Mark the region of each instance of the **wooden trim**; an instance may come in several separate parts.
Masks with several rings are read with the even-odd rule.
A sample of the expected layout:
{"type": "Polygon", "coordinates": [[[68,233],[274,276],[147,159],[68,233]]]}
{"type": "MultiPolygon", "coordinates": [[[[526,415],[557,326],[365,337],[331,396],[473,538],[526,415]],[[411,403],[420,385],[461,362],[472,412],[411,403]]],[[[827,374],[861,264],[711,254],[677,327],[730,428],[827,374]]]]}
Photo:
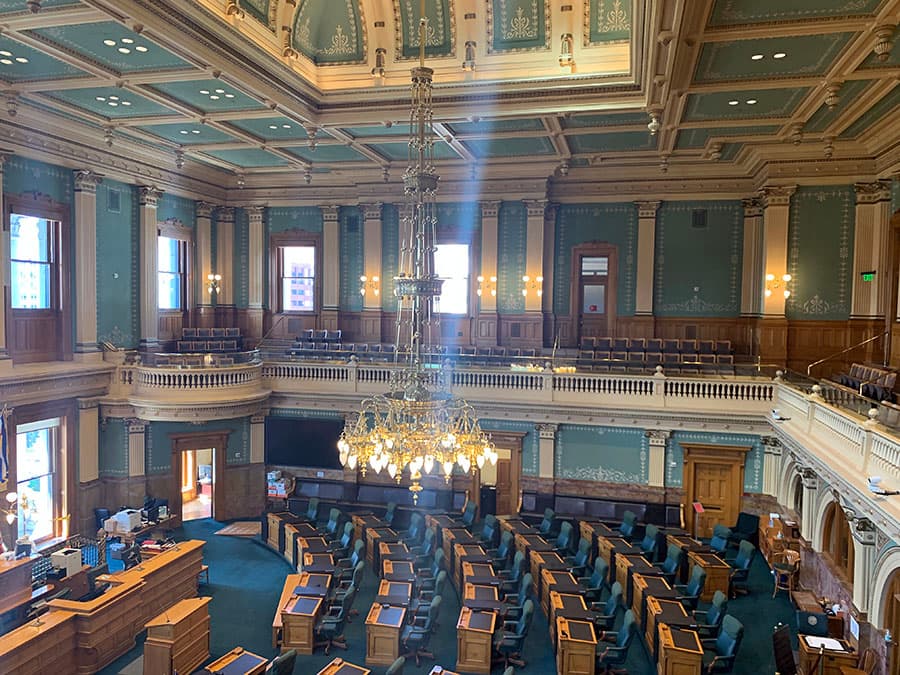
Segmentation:
{"type": "Polygon", "coordinates": [[[604,256],[608,257],[609,262],[606,287],[607,317],[607,333],[611,336],[616,336],[617,311],[618,251],[617,247],[606,242],[592,241],[573,246],[571,256],[570,281],[570,305],[569,309],[570,335],[573,344],[577,346],[581,337],[579,327],[579,317],[581,313],[581,258],[586,257],[597,257],[604,256]]]}
{"type": "Polygon", "coordinates": [[[196,306],[202,303],[195,296],[193,267],[195,254],[195,242],[193,229],[185,226],[178,220],[171,218],[157,223],[157,235],[180,241],[179,250],[179,257],[184,256],[184,260],[180,262],[179,271],[183,276],[183,285],[180,299],[182,307],[176,310],[163,309],[157,308],[159,318],[165,313],[171,313],[178,312],[182,314],[182,324],[186,324],[189,319],[189,312],[196,306]]]}
{"type": "Polygon", "coordinates": [[[224,429],[216,431],[173,433],[169,435],[172,445],[171,479],[174,489],[171,490],[172,497],[170,505],[172,511],[180,516],[183,508],[181,492],[182,456],[183,451],[209,448],[213,448],[213,483],[212,487],[213,495],[211,516],[215,519],[218,514],[227,514],[225,482],[224,475],[226,466],[225,457],[225,450],[229,436],[234,430],[224,429]]]}
{"type": "MultiPolygon", "coordinates": [[[[269,309],[272,315],[272,324],[276,322],[280,316],[312,316],[317,317],[321,313],[322,303],[323,282],[322,277],[324,265],[322,234],[293,229],[269,235],[269,309]],[[283,273],[282,258],[278,253],[278,249],[287,246],[315,246],[314,297],[314,310],[310,312],[285,312],[281,306],[280,287],[279,281],[283,273]]],[[[340,264],[338,259],[334,264],[340,264]]]]}

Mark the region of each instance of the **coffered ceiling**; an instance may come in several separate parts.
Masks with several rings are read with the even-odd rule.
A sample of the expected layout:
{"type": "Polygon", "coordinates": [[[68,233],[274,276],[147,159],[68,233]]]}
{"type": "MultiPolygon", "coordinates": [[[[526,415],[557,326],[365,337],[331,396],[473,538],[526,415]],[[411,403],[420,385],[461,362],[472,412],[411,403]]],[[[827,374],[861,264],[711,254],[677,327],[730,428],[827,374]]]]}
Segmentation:
{"type": "MultiPolygon", "coordinates": [[[[891,48],[900,14],[899,0],[426,0],[426,60],[435,72],[435,154],[445,181],[516,179],[550,180],[551,191],[586,183],[708,178],[759,183],[773,176],[817,172],[877,177],[900,171],[900,47],[891,48]],[[647,128],[652,114],[660,121],[657,134],[647,128]]],[[[245,195],[271,196],[287,187],[294,191],[386,182],[395,190],[405,167],[409,70],[418,58],[420,0],[0,0],[0,85],[6,98],[6,115],[0,114],[0,144],[74,166],[89,160],[109,175],[141,180],[193,194],[229,199],[228,189],[246,186],[245,195]]]]}

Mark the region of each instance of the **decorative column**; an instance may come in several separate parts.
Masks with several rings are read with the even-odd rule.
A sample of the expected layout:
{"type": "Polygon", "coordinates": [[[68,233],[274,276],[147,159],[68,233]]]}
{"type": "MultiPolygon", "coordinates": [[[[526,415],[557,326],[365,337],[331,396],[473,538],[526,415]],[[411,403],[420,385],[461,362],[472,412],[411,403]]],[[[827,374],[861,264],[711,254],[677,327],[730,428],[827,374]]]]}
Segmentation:
{"type": "Polygon", "coordinates": [[[0,151],[0,211],[3,221],[0,227],[0,372],[12,367],[12,362],[9,356],[6,337],[6,313],[4,309],[11,284],[10,269],[10,237],[9,220],[6,215],[3,187],[3,171],[5,163],[10,154],[6,152],[0,151]]]}
{"type": "Polygon", "coordinates": [[[526,244],[526,268],[525,275],[529,277],[529,281],[523,283],[525,294],[525,318],[521,323],[519,339],[511,336],[510,344],[541,349],[543,342],[543,316],[542,312],[544,280],[543,262],[544,258],[544,231],[545,215],[548,199],[523,200],[527,208],[526,244]]]}
{"type": "Polygon", "coordinates": [[[264,426],[266,414],[257,414],[250,417],[250,464],[259,464],[264,462],[265,436],[265,430],[264,426]]]}
{"type": "Polygon", "coordinates": [[[102,178],[91,170],[75,170],[74,175],[74,239],[76,264],[75,269],[76,311],[76,337],[74,349],[74,360],[84,362],[102,361],[102,354],[99,350],[97,342],[97,304],[95,300],[97,296],[96,223],[96,189],[102,178]]]}
{"type": "Polygon", "coordinates": [[[219,282],[219,291],[216,298],[216,319],[219,326],[225,327],[234,326],[234,278],[233,259],[235,212],[234,207],[218,207],[215,211],[217,239],[215,270],[222,278],[219,282]]]}
{"type": "Polygon", "coordinates": [[[539,478],[554,478],[555,456],[555,446],[556,436],[559,426],[558,424],[540,424],[536,425],[539,436],[539,478]]]}
{"type": "Polygon", "coordinates": [[[744,231],[742,263],[742,280],[741,315],[745,317],[759,317],[762,313],[762,307],[764,294],[763,253],[763,215],[762,204],[759,198],[753,197],[742,200],[744,215],[744,231]]]}
{"type": "Polygon", "coordinates": [[[139,190],[139,200],[140,238],[139,245],[141,270],[140,279],[140,349],[153,351],[158,344],[158,272],[157,245],[158,233],[157,210],[158,202],[163,192],[154,186],[141,186],[139,190]]]}
{"type": "Polygon", "coordinates": [[[475,281],[480,289],[479,306],[475,335],[476,346],[494,346],[498,344],[499,320],[497,308],[498,248],[498,218],[501,202],[498,200],[480,201],[482,230],[481,237],[481,260],[479,274],[482,282],[475,281]]]}
{"type": "Polygon", "coordinates": [[[246,210],[249,222],[248,281],[248,304],[246,326],[248,336],[257,342],[263,336],[263,300],[264,278],[265,244],[264,206],[247,206],[246,210]]]}
{"type": "Polygon", "coordinates": [[[83,484],[96,481],[99,477],[99,397],[77,399],[78,413],[77,421],[78,427],[78,481],[83,484]]]}
{"type": "Polygon", "coordinates": [[[762,490],[763,494],[769,495],[778,498],[779,494],[779,476],[783,451],[783,447],[777,438],[769,436],[763,436],[761,439],[764,451],[763,466],[763,483],[762,490]]]}
{"type": "Polygon", "coordinates": [[[363,310],[360,323],[359,339],[372,343],[382,342],[382,294],[385,285],[382,273],[382,227],[383,205],[379,203],[360,205],[363,216],[363,268],[366,281],[360,280],[360,285],[363,290],[363,310]]]}
{"type": "Polygon", "coordinates": [[[874,581],[874,566],[876,550],[876,533],[874,524],[868,518],[858,518],[852,522],[851,528],[854,550],[854,565],[852,582],[853,588],[853,604],[862,614],[870,611],[869,602],[872,582],[874,581]]]}
{"type": "Polygon", "coordinates": [[[340,295],[340,231],[338,215],[339,207],[332,205],[320,206],[323,216],[323,268],[320,272],[322,287],[322,303],[319,322],[320,328],[331,330],[339,329],[338,322],[340,295]]]}
{"type": "Polygon", "coordinates": [[[801,534],[804,539],[811,541],[814,526],[813,519],[813,515],[816,499],[816,493],[819,487],[819,478],[812,469],[806,468],[801,470],[801,475],[803,495],[803,505],[801,521],[801,534]]]}
{"type": "Polygon", "coordinates": [[[759,323],[758,340],[759,348],[758,353],[763,363],[783,364],[787,361],[788,325],[785,315],[785,298],[781,289],[777,289],[766,298],[764,284],[765,276],[771,274],[778,280],[787,272],[788,254],[788,237],[790,206],[790,199],[796,190],[796,186],[768,186],[760,190],[760,198],[763,211],[763,237],[762,266],[763,286],[759,289],[762,294],[762,318],[759,323]]]}
{"type": "MultiPolygon", "coordinates": [[[[560,203],[550,202],[545,210],[544,229],[544,245],[543,260],[544,280],[543,284],[544,292],[542,298],[543,330],[543,346],[553,346],[554,352],[558,347],[558,337],[555,324],[555,316],[553,312],[553,299],[556,280],[555,267],[556,218],[560,203]]],[[[559,283],[568,283],[568,279],[562,279],[559,283]]]]}
{"type": "Polygon", "coordinates": [[[136,419],[126,420],[128,435],[128,446],[129,450],[128,465],[128,472],[129,477],[140,477],[145,475],[146,471],[146,450],[145,439],[146,423],[136,419]]]}
{"type": "Polygon", "coordinates": [[[655,487],[666,487],[666,450],[668,439],[671,434],[669,430],[649,430],[644,433],[648,440],[649,447],[648,468],[648,485],[655,487]]]}
{"type": "Polygon", "coordinates": [[[213,327],[215,323],[212,294],[207,291],[207,275],[215,272],[212,261],[211,216],[215,205],[205,202],[198,202],[196,206],[196,236],[195,240],[196,260],[196,282],[195,287],[197,300],[195,325],[201,327],[213,327]]]}
{"type": "Polygon", "coordinates": [[[635,203],[638,209],[638,237],[636,271],[635,317],[651,317],[643,320],[636,319],[642,323],[648,323],[642,332],[649,336],[653,336],[654,330],[652,318],[654,310],[653,302],[654,290],[655,256],[655,232],[657,212],[661,201],[643,201],[635,203]]]}

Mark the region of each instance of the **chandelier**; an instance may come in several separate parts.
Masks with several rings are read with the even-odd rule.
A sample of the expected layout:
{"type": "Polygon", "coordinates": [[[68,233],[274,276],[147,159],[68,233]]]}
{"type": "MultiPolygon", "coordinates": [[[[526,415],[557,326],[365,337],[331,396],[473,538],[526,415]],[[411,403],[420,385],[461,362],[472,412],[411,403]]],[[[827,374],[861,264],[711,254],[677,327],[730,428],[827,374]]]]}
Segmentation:
{"type": "Polygon", "coordinates": [[[432,330],[436,323],[434,311],[440,296],[443,281],[437,277],[434,267],[436,212],[435,207],[438,179],[433,160],[432,97],[433,70],[424,66],[426,32],[425,1],[420,3],[419,49],[420,63],[412,72],[408,166],[403,178],[405,195],[410,207],[408,217],[404,218],[399,273],[394,279],[398,306],[395,360],[390,379],[389,393],[362,400],[359,411],[347,421],[338,443],[341,464],[352,471],[358,468],[364,477],[369,468],[379,474],[383,469],[400,484],[404,471],[409,471],[414,504],[421,489],[422,475],[439,471],[449,483],[455,464],[467,473],[481,468],[486,462],[497,463],[497,452],[480,426],[473,409],[466,401],[453,397],[441,361],[442,347],[432,342],[432,330]]]}

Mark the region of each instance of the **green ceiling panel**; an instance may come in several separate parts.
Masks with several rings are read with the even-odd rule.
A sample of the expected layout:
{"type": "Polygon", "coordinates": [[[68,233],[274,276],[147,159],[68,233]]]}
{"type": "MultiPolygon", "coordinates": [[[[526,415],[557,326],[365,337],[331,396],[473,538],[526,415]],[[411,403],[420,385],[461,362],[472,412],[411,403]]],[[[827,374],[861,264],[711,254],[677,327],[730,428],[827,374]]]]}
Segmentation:
{"type": "Polygon", "coordinates": [[[852,38],[852,33],[829,33],[817,35],[705,43],[701,52],[695,75],[695,82],[708,82],[807,75],[822,75],[827,71],[834,59],[852,38]],[[775,59],[775,54],[785,55],[775,59]]]}
{"type": "Polygon", "coordinates": [[[566,129],[619,126],[641,124],[645,124],[649,122],[649,118],[647,114],[642,112],[635,112],[633,113],[595,114],[571,116],[560,120],[561,126],[566,129]]]}
{"type": "Polygon", "coordinates": [[[369,162],[368,158],[362,155],[352,148],[344,145],[319,145],[313,150],[306,146],[300,147],[293,147],[283,148],[287,151],[309,162],[317,163],[318,162],[369,162]]]}
{"type": "Polygon", "coordinates": [[[709,23],[713,26],[745,24],[851,16],[871,15],[883,0],[791,0],[787,2],[775,0],[716,0],[709,23]]]}
{"type": "Polygon", "coordinates": [[[620,0],[590,0],[589,18],[590,24],[588,34],[589,44],[596,44],[627,40],[630,39],[632,25],[631,8],[631,2],[620,0]]]}
{"type": "Polygon", "coordinates": [[[466,135],[489,135],[501,132],[546,131],[541,119],[531,118],[525,119],[515,119],[501,120],[487,119],[474,122],[454,122],[448,124],[453,134],[466,135]]]}
{"type": "Polygon", "coordinates": [[[260,109],[262,104],[231,86],[216,79],[153,84],[154,88],[203,112],[219,112],[237,110],[260,109]]]}
{"type": "Polygon", "coordinates": [[[732,161],[738,152],[743,147],[743,143],[724,143],[721,152],[720,161],[732,161]]]}
{"type": "Polygon", "coordinates": [[[171,110],[150,100],[126,90],[113,87],[100,87],[83,89],[62,90],[46,94],[52,97],[87,110],[93,113],[115,119],[142,116],[172,114],[171,110]]]}
{"type": "Polygon", "coordinates": [[[147,125],[139,127],[143,130],[170,141],[184,145],[211,143],[232,142],[234,138],[214,128],[201,124],[186,121],[185,123],[171,124],[147,125]]]}
{"type": "Polygon", "coordinates": [[[722,137],[726,138],[751,135],[765,135],[778,133],[780,127],[776,125],[758,125],[756,126],[728,127],[698,128],[686,129],[679,132],[675,147],[680,150],[684,149],[701,148],[705,146],[707,141],[710,137],[722,137]]]}
{"type": "Polygon", "coordinates": [[[543,136],[534,138],[503,138],[484,140],[473,140],[465,141],[464,145],[476,156],[480,158],[511,157],[520,157],[538,155],[555,155],[554,147],[548,138],[543,136]]]}
{"type": "Polygon", "coordinates": [[[0,36],[0,78],[9,82],[16,82],[87,76],[87,73],[54,58],[40,51],[31,48],[8,38],[0,36]]]}
{"type": "MultiPolygon", "coordinates": [[[[895,67],[900,66],[900,47],[896,44],[885,60],[879,60],[877,55],[873,52],[869,54],[862,64],[858,68],[864,70],[895,67]]],[[[895,36],[895,43],[898,41],[895,36]]]]}
{"type": "Polygon", "coordinates": [[[691,94],[688,99],[684,117],[685,121],[701,121],[723,119],[751,119],[771,117],[787,117],[794,111],[804,97],[809,92],[809,88],[790,88],[786,89],[767,89],[754,92],[719,92],[703,94],[691,94]],[[749,104],[748,101],[757,101],[749,104]]]}
{"type": "Polygon", "coordinates": [[[243,149],[241,150],[208,150],[204,152],[209,155],[220,159],[235,165],[246,168],[256,168],[270,166],[285,166],[288,162],[285,160],[260,149],[243,149]]]}
{"type": "MultiPolygon", "coordinates": [[[[406,160],[408,157],[408,143],[379,143],[367,145],[373,150],[387,159],[393,161],[406,160]]],[[[434,157],[437,159],[460,159],[459,155],[448,145],[442,142],[436,142],[434,146],[434,157]]]]}
{"type": "MultiPolygon", "coordinates": [[[[0,0],[0,13],[24,13],[29,11],[23,0],[0,0]]],[[[49,9],[55,7],[59,7],[75,5],[79,4],[79,0],[43,0],[41,5],[42,9],[49,9]]]]}
{"type": "Polygon", "coordinates": [[[656,149],[658,136],[653,136],[647,131],[627,132],[596,134],[583,134],[566,136],[573,153],[613,152],[656,149]]]}
{"type": "Polygon", "coordinates": [[[841,134],[841,138],[852,138],[861,134],[873,124],[889,114],[895,119],[900,111],[900,85],[893,88],[889,93],[872,106],[858,119],[852,124],[841,134]]]}
{"type": "Polygon", "coordinates": [[[491,0],[488,4],[488,48],[490,52],[530,51],[549,48],[550,7],[547,0],[491,0]]]}
{"type": "MultiPolygon", "coordinates": [[[[453,56],[455,47],[455,34],[453,28],[455,20],[453,7],[449,0],[426,0],[425,13],[427,21],[425,47],[426,57],[453,56]]],[[[400,41],[397,46],[397,60],[419,58],[420,44],[419,32],[420,26],[420,4],[418,0],[393,0],[395,21],[395,32],[400,41]]]]}
{"type": "Polygon", "coordinates": [[[357,127],[346,127],[341,130],[354,138],[363,138],[385,136],[400,136],[405,137],[409,136],[409,125],[405,123],[401,124],[393,124],[389,127],[384,125],[377,125],[357,127]]]}
{"type": "Polygon", "coordinates": [[[232,125],[265,140],[305,140],[309,138],[305,129],[297,122],[288,118],[279,116],[270,118],[252,119],[231,122],[232,125]]]}
{"type": "Polygon", "coordinates": [[[30,31],[34,35],[41,39],[60,46],[66,50],[79,54],[96,63],[121,73],[191,68],[190,64],[134,32],[115,22],[103,22],[98,23],[57,26],[30,31]]]}
{"type": "Polygon", "coordinates": [[[270,27],[269,17],[271,4],[271,0],[240,0],[240,5],[246,12],[265,25],[270,27]]]}
{"type": "Polygon", "coordinates": [[[302,0],[300,7],[294,17],[292,39],[294,48],[319,65],[356,63],[366,62],[366,41],[365,24],[360,15],[360,4],[352,0],[302,0]]]}
{"type": "Polygon", "coordinates": [[[833,109],[829,109],[824,103],[820,107],[806,123],[803,131],[812,132],[821,132],[830,124],[837,119],[846,107],[855,102],[860,94],[870,85],[872,81],[862,80],[856,80],[845,83],[841,88],[839,92],[840,99],[833,109]]]}

